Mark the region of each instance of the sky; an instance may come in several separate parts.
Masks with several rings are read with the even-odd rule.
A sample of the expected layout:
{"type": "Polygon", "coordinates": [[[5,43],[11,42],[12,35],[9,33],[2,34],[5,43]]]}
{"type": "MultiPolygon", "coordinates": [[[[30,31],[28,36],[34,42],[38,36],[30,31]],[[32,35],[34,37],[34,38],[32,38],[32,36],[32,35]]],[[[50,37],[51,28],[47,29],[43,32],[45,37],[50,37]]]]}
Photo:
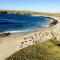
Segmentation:
{"type": "Polygon", "coordinates": [[[30,11],[43,12],[60,12],[60,0],[0,0],[0,9],[4,9],[8,10],[6,9],[13,10],[23,10],[30,11]]]}

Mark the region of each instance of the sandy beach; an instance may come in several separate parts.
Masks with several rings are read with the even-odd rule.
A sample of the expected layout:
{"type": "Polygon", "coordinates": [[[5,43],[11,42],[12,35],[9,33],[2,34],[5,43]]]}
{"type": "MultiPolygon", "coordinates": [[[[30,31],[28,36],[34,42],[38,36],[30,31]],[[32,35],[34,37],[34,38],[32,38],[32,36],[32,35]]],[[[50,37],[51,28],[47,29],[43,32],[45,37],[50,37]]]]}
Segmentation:
{"type": "Polygon", "coordinates": [[[60,20],[59,20],[60,18],[59,17],[53,17],[54,19],[58,20],[58,23],[52,27],[48,27],[46,29],[43,29],[43,30],[36,30],[37,31],[29,32],[29,33],[25,33],[21,35],[22,34],[10,35],[5,37],[0,37],[0,60],[4,60],[7,57],[14,53],[20,49],[27,47],[28,46],[39,42],[42,42],[47,40],[51,38],[54,38],[54,37],[58,39],[60,39],[60,20]],[[52,35],[52,34],[54,34],[52,35]],[[53,36],[54,35],[54,36],[53,36]],[[43,38],[44,37],[44,38],[43,38]]]}

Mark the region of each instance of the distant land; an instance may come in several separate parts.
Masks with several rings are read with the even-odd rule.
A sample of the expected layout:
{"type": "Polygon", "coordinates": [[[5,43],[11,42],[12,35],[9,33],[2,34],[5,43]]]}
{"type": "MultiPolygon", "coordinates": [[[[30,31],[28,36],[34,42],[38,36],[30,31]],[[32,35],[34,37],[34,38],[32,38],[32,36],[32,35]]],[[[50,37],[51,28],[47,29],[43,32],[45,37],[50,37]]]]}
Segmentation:
{"type": "Polygon", "coordinates": [[[56,13],[44,12],[36,12],[30,11],[26,11],[14,10],[0,10],[0,13],[11,14],[22,14],[27,15],[40,16],[56,16],[60,17],[60,13],[56,13]]]}

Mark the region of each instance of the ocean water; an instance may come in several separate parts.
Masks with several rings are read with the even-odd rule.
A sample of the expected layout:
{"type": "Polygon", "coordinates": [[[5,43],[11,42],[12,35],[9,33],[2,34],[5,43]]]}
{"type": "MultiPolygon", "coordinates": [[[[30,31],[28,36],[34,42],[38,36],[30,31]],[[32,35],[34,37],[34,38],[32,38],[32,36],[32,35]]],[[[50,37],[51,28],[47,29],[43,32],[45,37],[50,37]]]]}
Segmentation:
{"type": "Polygon", "coordinates": [[[35,30],[41,28],[42,28],[43,25],[45,25],[49,24],[50,21],[47,19],[43,17],[37,16],[39,17],[33,16],[22,15],[14,14],[0,14],[0,33],[3,32],[21,32],[28,31],[32,30],[30,31],[35,30]]]}

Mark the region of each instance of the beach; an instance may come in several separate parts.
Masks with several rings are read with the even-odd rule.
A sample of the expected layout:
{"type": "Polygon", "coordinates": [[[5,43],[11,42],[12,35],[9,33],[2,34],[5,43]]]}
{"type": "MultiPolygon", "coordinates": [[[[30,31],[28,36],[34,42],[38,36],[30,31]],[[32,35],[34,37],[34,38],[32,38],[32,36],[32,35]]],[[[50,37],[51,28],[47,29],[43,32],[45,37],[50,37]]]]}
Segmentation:
{"type": "Polygon", "coordinates": [[[22,34],[18,34],[14,35],[13,33],[13,35],[11,34],[5,37],[0,37],[0,60],[3,60],[7,57],[11,55],[20,49],[24,48],[28,46],[36,43],[43,42],[49,39],[53,38],[54,39],[55,38],[59,40],[60,38],[60,22],[59,24],[60,20],[59,21],[60,18],[58,17],[56,17],[52,16],[54,17],[50,16],[53,18],[57,20],[59,22],[55,25],[46,27],[45,29],[32,31],[33,32],[27,32],[22,34]]]}

